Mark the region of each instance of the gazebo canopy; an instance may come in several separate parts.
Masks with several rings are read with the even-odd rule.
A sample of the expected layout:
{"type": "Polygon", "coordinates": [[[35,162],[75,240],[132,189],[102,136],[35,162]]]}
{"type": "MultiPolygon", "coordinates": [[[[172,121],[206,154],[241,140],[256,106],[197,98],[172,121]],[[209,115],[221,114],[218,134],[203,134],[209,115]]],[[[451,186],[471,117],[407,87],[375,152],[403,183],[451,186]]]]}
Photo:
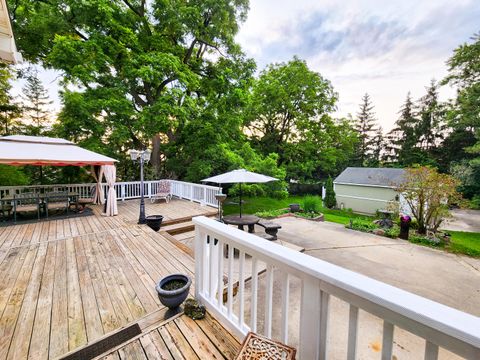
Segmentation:
{"type": "Polygon", "coordinates": [[[70,166],[103,165],[113,165],[117,160],[111,158],[82,148],[71,142],[60,138],[41,137],[17,135],[0,137],[0,164],[17,165],[31,165],[70,166]]]}

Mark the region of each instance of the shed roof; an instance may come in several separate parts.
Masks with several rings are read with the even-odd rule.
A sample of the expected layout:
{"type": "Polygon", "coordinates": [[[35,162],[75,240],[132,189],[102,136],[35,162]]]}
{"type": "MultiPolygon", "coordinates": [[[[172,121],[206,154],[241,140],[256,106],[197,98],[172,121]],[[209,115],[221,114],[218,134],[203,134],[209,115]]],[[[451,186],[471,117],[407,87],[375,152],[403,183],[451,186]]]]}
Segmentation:
{"type": "Polygon", "coordinates": [[[96,165],[113,165],[117,160],[111,158],[82,148],[71,142],[66,140],[57,138],[41,137],[17,135],[0,137],[0,163],[11,165],[41,165],[64,166],[71,165],[75,166],[96,165]]]}
{"type": "Polygon", "coordinates": [[[393,187],[401,183],[404,173],[404,169],[394,168],[376,168],[354,167],[347,167],[334,181],[334,183],[341,184],[345,184],[388,187],[393,187]]]}

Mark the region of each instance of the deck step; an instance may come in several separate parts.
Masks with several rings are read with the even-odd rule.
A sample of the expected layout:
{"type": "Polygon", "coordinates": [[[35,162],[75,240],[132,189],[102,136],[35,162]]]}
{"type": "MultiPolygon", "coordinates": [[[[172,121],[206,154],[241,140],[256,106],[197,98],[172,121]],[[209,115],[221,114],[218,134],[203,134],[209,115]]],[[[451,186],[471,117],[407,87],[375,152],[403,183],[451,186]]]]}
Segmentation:
{"type": "Polygon", "coordinates": [[[189,222],[184,222],[176,224],[161,227],[161,230],[170,234],[171,235],[175,235],[187,232],[193,231],[195,228],[194,223],[191,221],[187,221],[189,222]]]}

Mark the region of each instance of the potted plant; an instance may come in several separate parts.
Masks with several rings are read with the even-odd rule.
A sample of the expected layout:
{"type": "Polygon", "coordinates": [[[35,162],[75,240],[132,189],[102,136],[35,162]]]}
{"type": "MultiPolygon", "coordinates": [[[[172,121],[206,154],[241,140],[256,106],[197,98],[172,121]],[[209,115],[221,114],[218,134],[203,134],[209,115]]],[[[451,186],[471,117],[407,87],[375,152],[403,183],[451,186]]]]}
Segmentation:
{"type": "Polygon", "coordinates": [[[165,306],[171,309],[177,308],[187,298],[192,281],[191,278],[186,275],[182,274],[171,274],[161,279],[157,285],[156,289],[160,302],[165,306]]]}
{"type": "Polygon", "coordinates": [[[163,220],[163,216],[159,215],[152,215],[146,217],[146,223],[149,227],[155,231],[159,231],[163,220]]]}

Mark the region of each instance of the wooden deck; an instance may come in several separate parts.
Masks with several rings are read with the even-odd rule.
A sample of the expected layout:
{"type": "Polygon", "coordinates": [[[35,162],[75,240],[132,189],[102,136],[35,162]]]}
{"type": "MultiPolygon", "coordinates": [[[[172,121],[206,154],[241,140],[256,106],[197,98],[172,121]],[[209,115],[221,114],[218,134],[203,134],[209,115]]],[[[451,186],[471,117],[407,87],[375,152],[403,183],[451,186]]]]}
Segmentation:
{"type": "MultiPolygon", "coordinates": [[[[160,303],[154,288],[156,283],[161,277],[174,272],[183,272],[193,276],[194,266],[193,258],[159,233],[156,233],[146,226],[136,225],[138,201],[119,203],[119,217],[99,217],[100,208],[95,209],[96,215],[4,227],[0,229],[0,359],[40,359],[55,358],[94,342],[100,338],[128,324],[139,322],[155,314],[155,321],[164,321],[167,311],[160,303]]],[[[166,204],[147,204],[147,214],[162,214],[169,221],[201,214],[211,214],[214,209],[183,201],[177,200],[166,204]]],[[[189,321],[177,318],[174,322],[158,329],[158,334],[166,341],[163,335],[169,333],[176,345],[185,343],[178,335],[186,336],[184,330],[199,331],[189,321]]],[[[150,333],[136,342],[143,346],[154,335],[150,333]]],[[[138,345],[129,345],[116,354],[123,358],[123,352],[138,345]]],[[[231,336],[224,331],[226,337],[231,336]]]]}
{"type": "Polygon", "coordinates": [[[189,318],[185,314],[171,319],[99,357],[99,359],[105,360],[136,359],[180,359],[197,360],[234,359],[240,348],[240,343],[231,335],[213,318],[208,313],[205,319],[195,321],[189,318]]]}

